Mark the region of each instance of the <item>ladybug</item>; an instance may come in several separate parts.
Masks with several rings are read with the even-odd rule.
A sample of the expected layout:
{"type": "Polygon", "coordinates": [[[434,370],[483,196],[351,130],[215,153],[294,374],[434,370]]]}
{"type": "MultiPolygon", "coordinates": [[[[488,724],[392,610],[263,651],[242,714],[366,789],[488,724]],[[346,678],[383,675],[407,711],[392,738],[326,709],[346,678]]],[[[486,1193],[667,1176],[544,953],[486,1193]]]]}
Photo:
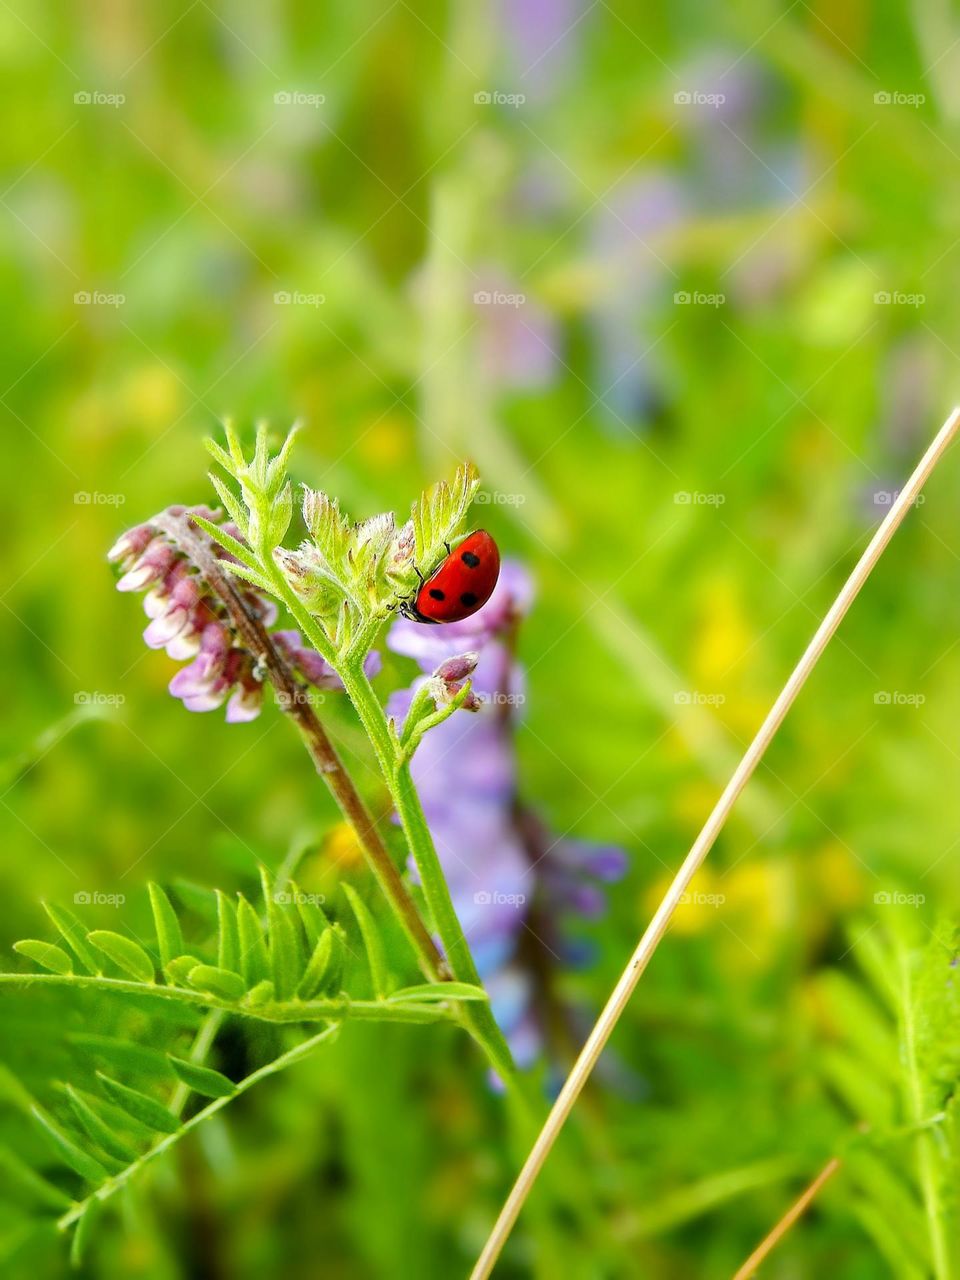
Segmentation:
{"type": "Polygon", "coordinates": [[[400,604],[400,611],[406,618],[425,624],[436,624],[456,622],[472,615],[488,601],[496,585],[500,569],[500,555],[496,542],[485,530],[476,530],[470,534],[451,551],[447,544],[448,555],[428,578],[423,579],[415,597],[400,604]]]}

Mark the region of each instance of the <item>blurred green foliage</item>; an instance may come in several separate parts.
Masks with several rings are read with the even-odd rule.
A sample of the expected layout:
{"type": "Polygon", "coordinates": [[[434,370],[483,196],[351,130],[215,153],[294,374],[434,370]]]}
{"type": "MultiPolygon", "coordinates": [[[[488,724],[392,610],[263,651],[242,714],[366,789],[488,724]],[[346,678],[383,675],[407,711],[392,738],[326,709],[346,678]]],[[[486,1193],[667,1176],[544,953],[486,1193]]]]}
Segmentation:
{"type": "MultiPolygon", "coordinates": [[[[424,4],[54,3],[0,6],[4,107],[0,290],[8,319],[1,353],[4,715],[0,723],[3,943],[39,934],[40,900],[124,894],[124,924],[147,921],[146,879],[246,888],[298,840],[311,844],[301,880],[332,893],[344,870],[363,880],[299,744],[274,712],[243,728],[188,713],[164,692],[174,664],[141,645],[136,604],[116,594],[103,555],[120,530],[171,502],[209,499],[201,441],[219,417],[304,421],[296,477],[336,494],[355,517],[407,504],[423,485],[472,456],[490,499],[481,519],[535,574],[539,598],[520,640],[530,686],[520,743],[523,793],[557,829],[626,845],[632,870],[596,936],[597,962],[557,983],[584,1010],[570,1043],[580,1038],[737,757],[898,485],[956,398],[960,45],[948,9],[908,1],[639,9],[624,3],[424,4]]],[[[588,1093],[557,1157],[582,1211],[574,1225],[537,1195],[501,1275],[728,1277],[861,1118],[823,1068],[844,1033],[819,996],[824,970],[851,971],[862,931],[884,928],[890,896],[919,894],[918,930],[957,907],[958,461],[949,457],[891,547],[750,788],[617,1031],[606,1076],[588,1093]]],[[[464,1274],[516,1166],[502,1110],[469,1046],[442,1029],[356,1026],[320,1057],[248,1095],[99,1232],[86,1265],[91,1276],[448,1276],[464,1274]]],[[[101,1031],[120,1011],[30,992],[0,1002],[4,1139],[35,1159],[42,1143],[20,1118],[18,1088],[42,1092],[74,1069],[64,1031],[101,1031]]],[[[886,1273],[856,1179],[838,1175],[764,1272],[871,1278],[886,1273]]],[[[0,1209],[0,1269],[9,1276],[64,1274],[65,1253],[14,1205],[0,1209]]],[[[375,808],[385,810],[358,727],[331,699],[324,714],[375,808]]],[[[89,927],[116,928],[115,906],[86,907],[89,927]]],[[[409,678],[409,663],[391,659],[379,687],[409,678]]],[[[234,1057],[260,1061],[265,1049],[237,1042],[234,1057]]]]}

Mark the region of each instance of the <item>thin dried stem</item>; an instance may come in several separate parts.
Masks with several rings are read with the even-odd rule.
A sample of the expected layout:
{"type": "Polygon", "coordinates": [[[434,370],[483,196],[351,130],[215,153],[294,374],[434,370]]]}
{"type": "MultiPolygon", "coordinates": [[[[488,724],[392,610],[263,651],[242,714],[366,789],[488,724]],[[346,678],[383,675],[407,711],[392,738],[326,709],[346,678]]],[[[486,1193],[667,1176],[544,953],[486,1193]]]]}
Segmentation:
{"type": "Polygon", "coordinates": [[[805,1211],[822,1188],[841,1166],[840,1158],[834,1157],[824,1167],[737,1271],[732,1280],[746,1280],[755,1275],[758,1268],[805,1211]]]}
{"type": "Polygon", "coordinates": [[[674,878],[615,987],[554,1104],[505,1203],[471,1275],[471,1280],[487,1280],[544,1162],[574,1106],[642,974],[665,933],[672,916],[721,831],[735,803],[768,748],[782,722],[839,625],[932,472],[960,428],[960,408],[955,408],[932,442],[865,549],[764,720],[674,878]]]}

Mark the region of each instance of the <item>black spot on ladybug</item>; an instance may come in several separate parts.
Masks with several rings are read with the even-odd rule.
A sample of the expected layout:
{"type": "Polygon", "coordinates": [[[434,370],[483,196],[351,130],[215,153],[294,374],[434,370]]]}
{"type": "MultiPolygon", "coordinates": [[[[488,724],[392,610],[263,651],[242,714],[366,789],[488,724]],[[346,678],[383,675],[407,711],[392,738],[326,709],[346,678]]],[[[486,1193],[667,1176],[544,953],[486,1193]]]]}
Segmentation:
{"type": "Polygon", "coordinates": [[[445,600],[445,593],[441,590],[437,588],[434,588],[429,590],[429,595],[434,599],[440,601],[445,600]]]}
{"type": "Polygon", "coordinates": [[[460,603],[466,607],[472,607],[477,603],[478,597],[473,593],[467,592],[460,595],[460,603]]]}
{"type": "Polygon", "coordinates": [[[475,568],[479,566],[480,562],[480,558],[472,552],[467,551],[462,553],[461,558],[462,562],[470,568],[475,568]]]}

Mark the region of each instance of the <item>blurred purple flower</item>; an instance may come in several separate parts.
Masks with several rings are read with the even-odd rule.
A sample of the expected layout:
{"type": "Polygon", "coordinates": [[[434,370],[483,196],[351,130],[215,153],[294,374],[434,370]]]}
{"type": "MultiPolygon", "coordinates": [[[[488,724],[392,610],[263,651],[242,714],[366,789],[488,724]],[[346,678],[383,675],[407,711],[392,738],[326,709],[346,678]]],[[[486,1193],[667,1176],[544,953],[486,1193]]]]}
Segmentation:
{"type": "Polygon", "coordinates": [[[399,618],[391,628],[386,644],[395,652],[414,658],[424,673],[411,687],[391,694],[387,711],[399,721],[405,716],[416,688],[446,663],[452,671],[461,657],[477,662],[470,680],[482,703],[476,716],[456,714],[427,732],[412,761],[411,768],[450,888],[457,914],[491,998],[492,1009],[521,1066],[530,1066],[542,1048],[536,980],[525,964],[521,946],[541,941],[547,951],[575,960],[576,944],[563,930],[572,917],[596,919],[606,907],[601,885],[621,878],[626,868],[626,856],[619,848],[569,840],[551,841],[541,823],[519,804],[514,733],[524,699],[524,671],[513,656],[515,630],[533,601],[529,575],[515,562],[505,560],[496,589],[486,605],[470,618],[437,629],[399,618]]]}
{"type": "MultiPolygon", "coordinates": [[[[146,591],[143,609],[150,620],[143,637],[149,648],[163,648],[172,659],[191,662],[172,677],[168,690],[191,711],[204,712],[226,705],[226,720],[235,723],[256,719],[262,709],[263,685],[254,657],[237,639],[223,604],[215,597],[185,553],[155,523],[148,522],[125,532],[107,555],[123,571],[116,585],[120,591],[146,591]]],[[[304,645],[297,631],[274,631],[273,642],[303,682],[321,689],[342,689],[341,680],[318,653],[304,645]]],[[[268,629],[277,621],[275,603],[252,587],[236,582],[236,588],[251,616],[268,629]]],[[[218,522],[222,514],[202,505],[194,508],[172,507],[167,514],[176,517],[198,516],[218,522]]],[[[370,677],[380,671],[380,653],[368,653],[364,669],[370,677]]],[[[233,558],[211,541],[211,553],[218,559],[228,561],[233,558]]],[[[239,540],[240,532],[233,524],[225,523],[223,529],[239,540]]],[[[191,525],[192,530],[202,537],[199,526],[191,525]]]]}

